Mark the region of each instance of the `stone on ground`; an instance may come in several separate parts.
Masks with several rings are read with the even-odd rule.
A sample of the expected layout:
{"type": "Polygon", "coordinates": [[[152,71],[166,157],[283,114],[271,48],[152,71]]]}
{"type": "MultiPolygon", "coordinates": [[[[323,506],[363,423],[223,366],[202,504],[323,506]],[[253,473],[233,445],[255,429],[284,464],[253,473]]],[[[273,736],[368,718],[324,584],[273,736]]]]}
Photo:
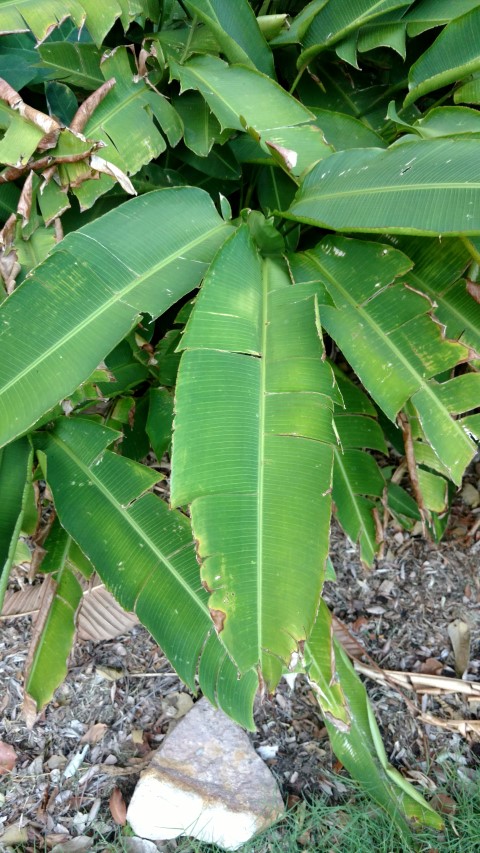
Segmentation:
{"type": "Polygon", "coordinates": [[[127,812],[127,819],[137,836],[153,840],[171,839],[181,835],[191,836],[207,843],[213,843],[227,850],[235,850],[257,833],[266,828],[283,814],[284,806],[277,784],[270,771],[253,749],[246,734],[220,710],[216,710],[206,699],[200,699],[167,737],[138,782],[127,812]]]}

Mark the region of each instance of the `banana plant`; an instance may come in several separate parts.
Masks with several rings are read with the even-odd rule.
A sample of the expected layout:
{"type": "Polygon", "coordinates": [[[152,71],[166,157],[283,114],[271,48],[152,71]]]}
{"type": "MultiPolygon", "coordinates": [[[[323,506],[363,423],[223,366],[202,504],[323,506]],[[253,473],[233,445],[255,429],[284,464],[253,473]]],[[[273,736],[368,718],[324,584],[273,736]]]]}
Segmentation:
{"type": "Polygon", "coordinates": [[[0,4],[0,303],[0,606],[20,545],[41,543],[47,556],[33,559],[45,588],[25,679],[26,704],[31,722],[65,675],[83,585],[95,572],[125,610],[135,613],[156,639],[182,679],[250,729],[255,695],[273,691],[284,672],[301,669],[310,680],[338,758],[407,834],[413,824],[441,825],[441,819],[388,762],[364,687],[332,636],[331,617],[322,599],[332,511],[369,566],[380,553],[388,514],[406,525],[422,519],[425,533],[440,538],[448,520],[449,502],[477,448],[480,431],[480,185],[476,172],[480,148],[480,10],[476,2],[340,0],[237,0],[232,16],[230,0],[111,0],[103,4],[69,0],[0,4]],[[49,503],[53,525],[38,520],[40,502],[49,503]]]}

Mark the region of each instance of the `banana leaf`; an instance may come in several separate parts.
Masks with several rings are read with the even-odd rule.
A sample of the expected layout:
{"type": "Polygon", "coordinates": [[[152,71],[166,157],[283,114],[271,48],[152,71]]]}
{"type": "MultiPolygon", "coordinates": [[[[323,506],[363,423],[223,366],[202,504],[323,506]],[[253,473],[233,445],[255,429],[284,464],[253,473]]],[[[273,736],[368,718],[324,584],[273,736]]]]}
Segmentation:
{"type": "Polygon", "coordinates": [[[157,191],[129,201],[66,237],[28,279],[0,306],[0,345],[3,351],[0,366],[0,446],[25,432],[41,417],[88,378],[107,355],[125,336],[145,311],[155,318],[199,284],[209,262],[231,230],[218,214],[209,196],[203,190],[182,187],[157,191]]]}
{"type": "Polygon", "coordinates": [[[219,251],[205,280],[181,341],[183,354],[177,379],[172,464],[171,499],[173,506],[189,504],[203,583],[210,595],[208,604],[219,634],[242,672],[257,666],[270,690],[274,687],[293,654],[313,624],[323,582],[328,548],[333,443],[332,402],[341,402],[329,364],[324,361],[315,294],[308,284],[292,287],[283,263],[261,259],[250,237],[248,226],[242,226],[219,251]]]}
{"type": "Polygon", "coordinates": [[[198,569],[189,521],[181,512],[169,510],[166,504],[150,491],[158,477],[157,472],[107,450],[108,444],[117,439],[118,433],[86,419],[72,418],[58,421],[54,429],[37,435],[37,447],[62,525],[90,561],[105,584],[125,610],[134,612],[155,638],[182,679],[195,692],[198,666],[201,658],[200,688],[211,700],[216,702],[243,725],[253,728],[252,707],[258,684],[257,673],[251,670],[239,679],[237,670],[215,632],[207,604],[208,595],[199,582],[198,569]]]}

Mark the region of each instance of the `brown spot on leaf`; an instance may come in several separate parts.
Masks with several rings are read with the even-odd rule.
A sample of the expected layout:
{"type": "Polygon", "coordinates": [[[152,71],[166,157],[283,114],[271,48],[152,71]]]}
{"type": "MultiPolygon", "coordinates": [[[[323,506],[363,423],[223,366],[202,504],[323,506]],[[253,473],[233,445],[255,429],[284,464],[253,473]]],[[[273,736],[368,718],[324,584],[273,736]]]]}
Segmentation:
{"type": "Polygon", "coordinates": [[[224,628],[224,625],[226,617],[226,613],[223,611],[218,609],[210,608],[210,614],[215,627],[217,633],[221,633],[224,628]]]}
{"type": "Polygon", "coordinates": [[[211,594],[215,591],[209,587],[207,582],[206,580],[202,580],[201,583],[202,586],[205,590],[207,592],[210,594],[211,594]]]}
{"type": "Polygon", "coordinates": [[[467,291],[472,298],[478,303],[480,303],[480,284],[467,279],[466,286],[467,291]]]}

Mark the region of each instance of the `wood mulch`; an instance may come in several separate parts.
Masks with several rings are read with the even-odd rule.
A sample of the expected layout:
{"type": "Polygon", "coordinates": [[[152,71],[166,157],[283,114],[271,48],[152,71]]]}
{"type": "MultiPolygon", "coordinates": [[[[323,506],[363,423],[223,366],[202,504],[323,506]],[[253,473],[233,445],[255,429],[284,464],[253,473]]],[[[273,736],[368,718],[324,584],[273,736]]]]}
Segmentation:
{"type": "MultiPolygon", "coordinates": [[[[0,836],[5,827],[16,827],[30,845],[47,842],[49,848],[66,839],[93,833],[107,838],[115,828],[108,800],[117,787],[127,802],[140,771],[176,720],[191,707],[191,698],[148,633],[138,625],[128,634],[103,643],[79,642],[72,651],[67,679],[32,730],[27,729],[22,714],[23,671],[32,624],[26,617],[0,623],[0,740],[12,745],[18,758],[13,773],[0,775],[0,836]]],[[[447,536],[438,546],[391,527],[384,559],[368,572],[360,565],[357,550],[335,526],[332,535],[331,558],[337,573],[337,583],[326,583],[325,598],[333,610],[348,626],[381,668],[455,676],[454,659],[448,632],[449,623],[459,618],[471,625],[472,641],[467,680],[480,681],[480,580],[478,570],[480,555],[480,508],[470,508],[458,496],[447,536]]],[[[284,680],[275,694],[256,710],[257,731],[251,739],[277,778],[286,800],[323,794],[337,801],[345,792],[340,777],[332,772],[339,769],[331,752],[317,704],[305,679],[298,677],[293,691],[284,680]]],[[[480,756],[479,735],[474,732],[460,733],[427,724],[412,714],[398,690],[367,679],[367,685],[390,761],[409,777],[428,788],[452,774],[471,776],[480,756]]],[[[419,711],[449,721],[478,719],[478,705],[456,695],[423,697],[408,693],[419,711]]],[[[477,488],[480,465],[471,468],[470,482],[477,488]]]]}

